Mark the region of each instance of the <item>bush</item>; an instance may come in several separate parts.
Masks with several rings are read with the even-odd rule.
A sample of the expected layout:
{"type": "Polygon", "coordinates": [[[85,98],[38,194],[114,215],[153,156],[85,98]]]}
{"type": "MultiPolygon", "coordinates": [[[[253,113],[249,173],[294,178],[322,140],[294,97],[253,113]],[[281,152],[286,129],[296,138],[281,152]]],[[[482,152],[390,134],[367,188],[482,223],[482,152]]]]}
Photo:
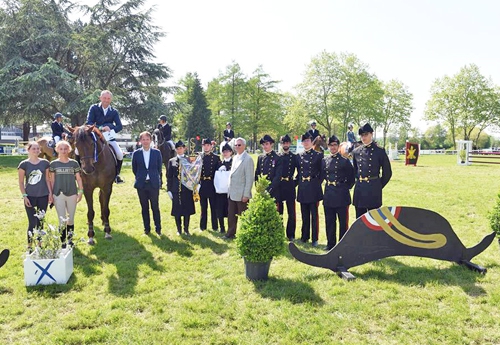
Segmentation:
{"type": "Polygon", "coordinates": [[[256,195],[250,200],[248,208],[240,217],[240,227],[236,241],[237,249],[238,253],[248,261],[253,262],[268,262],[274,257],[284,253],[285,249],[285,239],[284,228],[282,218],[278,212],[276,206],[275,201],[266,190],[270,183],[265,177],[261,177],[258,181],[256,187],[256,195]]]}
{"type": "Polygon", "coordinates": [[[492,230],[496,233],[497,237],[499,237],[500,239],[500,194],[498,194],[496,203],[492,211],[490,211],[488,217],[490,221],[490,226],[492,230]]]}

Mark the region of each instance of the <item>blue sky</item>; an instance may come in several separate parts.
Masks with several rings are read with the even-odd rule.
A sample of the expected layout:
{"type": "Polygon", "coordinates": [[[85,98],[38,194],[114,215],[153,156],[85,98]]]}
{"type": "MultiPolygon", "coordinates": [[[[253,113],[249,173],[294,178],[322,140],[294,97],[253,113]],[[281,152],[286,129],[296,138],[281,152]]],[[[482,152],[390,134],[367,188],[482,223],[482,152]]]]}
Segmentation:
{"type": "Polygon", "coordinates": [[[272,0],[212,0],[208,1],[196,0],[173,1],[165,0],[146,0],[148,6],[155,5],[155,23],[166,32],[166,36],[156,48],[157,59],[171,68],[174,73],[172,84],[188,72],[198,72],[204,86],[234,60],[239,63],[245,73],[249,75],[260,65],[275,79],[283,81],[280,86],[282,91],[293,91],[293,86],[300,82],[306,67],[312,57],[323,51],[353,53],[370,66],[370,72],[374,73],[382,80],[398,79],[408,86],[414,97],[414,112],[412,116],[413,125],[424,129],[428,125],[421,120],[432,83],[436,78],[457,73],[464,65],[473,63],[478,65],[483,75],[492,78],[495,83],[500,85],[499,41],[500,33],[500,1],[428,0],[411,1],[327,0],[292,1],[272,0]]]}

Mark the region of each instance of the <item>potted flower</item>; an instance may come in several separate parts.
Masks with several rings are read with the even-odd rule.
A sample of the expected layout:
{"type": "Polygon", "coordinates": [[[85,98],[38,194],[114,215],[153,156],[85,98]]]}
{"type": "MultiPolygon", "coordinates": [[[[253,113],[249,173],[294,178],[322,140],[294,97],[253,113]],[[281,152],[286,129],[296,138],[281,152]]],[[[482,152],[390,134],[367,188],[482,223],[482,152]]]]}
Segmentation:
{"type": "Polygon", "coordinates": [[[25,282],[26,286],[56,284],[65,284],[69,279],[73,271],[73,250],[72,233],[66,233],[67,229],[66,224],[67,220],[61,219],[63,225],[57,228],[49,224],[45,228],[45,211],[40,211],[35,215],[40,221],[40,226],[29,232],[30,242],[34,244],[34,249],[27,252],[24,262],[24,268],[25,282]]]}
{"type": "Polygon", "coordinates": [[[240,218],[240,228],[236,239],[237,251],[244,258],[246,277],[251,280],[267,280],[270,265],[272,258],[285,252],[285,237],[282,219],[277,210],[275,201],[266,190],[270,183],[266,178],[262,177],[256,182],[256,194],[250,201],[247,210],[243,212],[240,218]]]}
{"type": "Polygon", "coordinates": [[[496,203],[493,209],[489,212],[488,217],[490,222],[490,226],[491,228],[496,234],[499,244],[500,246],[500,192],[497,196],[497,198],[496,203]]]}

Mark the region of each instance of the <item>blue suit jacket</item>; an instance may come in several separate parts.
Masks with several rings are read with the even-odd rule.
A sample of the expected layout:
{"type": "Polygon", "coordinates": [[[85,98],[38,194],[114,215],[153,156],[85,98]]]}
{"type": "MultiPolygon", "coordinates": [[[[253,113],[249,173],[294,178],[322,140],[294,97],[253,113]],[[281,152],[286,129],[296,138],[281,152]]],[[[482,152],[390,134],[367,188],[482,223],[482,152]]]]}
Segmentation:
{"type": "Polygon", "coordinates": [[[162,158],[161,153],[158,149],[150,148],[150,156],[149,167],[147,170],[144,161],[143,148],[134,151],[132,158],[132,168],[135,178],[134,188],[144,188],[147,175],[149,174],[150,182],[152,187],[156,189],[160,189],[162,185],[162,158]]]}
{"type": "Polygon", "coordinates": [[[108,110],[106,115],[105,115],[102,107],[98,104],[93,104],[89,109],[86,124],[89,125],[95,125],[98,127],[103,126],[107,126],[111,129],[114,129],[117,134],[122,129],[122,125],[119,114],[117,110],[110,106],[108,110]]]}

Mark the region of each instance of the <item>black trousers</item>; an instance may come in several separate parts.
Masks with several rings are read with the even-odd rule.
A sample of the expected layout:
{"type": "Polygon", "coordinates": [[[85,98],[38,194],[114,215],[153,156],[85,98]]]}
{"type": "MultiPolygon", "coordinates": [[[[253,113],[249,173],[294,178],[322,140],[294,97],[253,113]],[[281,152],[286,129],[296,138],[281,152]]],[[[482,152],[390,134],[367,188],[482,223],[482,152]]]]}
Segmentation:
{"type": "MultiPolygon", "coordinates": [[[[285,200],[287,210],[288,220],[287,218],[286,231],[286,237],[289,239],[294,239],[295,237],[296,225],[296,204],[295,199],[288,199],[290,200],[285,200]]],[[[284,203],[282,202],[277,202],[278,210],[279,214],[283,215],[284,213],[284,203]]]]}
{"type": "Polygon", "coordinates": [[[144,188],[138,188],[137,191],[141,207],[144,230],[147,233],[149,233],[151,229],[149,207],[152,210],[155,227],[156,232],[161,233],[161,219],[158,200],[159,198],[159,189],[153,188],[150,183],[146,183],[144,188]]]}
{"type": "Polygon", "coordinates": [[[201,211],[200,220],[200,229],[202,230],[206,230],[207,226],[208,210],[208,204],[210,204],[210,212],[212,228],[214,230],[218,230],[218,225],[216,209],[216,199],[214,195],[213,197],[209,197],[207,198],[201,197],[200,200],[201,211]]]}
{"type": "Polygon", "coordinates": [[[311,238],[313,243],[314,242],[318,241],[319,226],[318,219],[318,201],[313,203],[301,203],[301,214],[302,218],[301,239],[303,242],[307,242],[311,238]]]}
{"type": "Polygon", "coordinates": [[[336,236],[336,221],[338,218],[339,224],[339,242],[345,234],[348,228],[348,224],[347,222],[348,218],[349,206],[339,207],[334,208],[324,206],[325,222],[327,241],[327,248],[332,248],[336,245],[337,241],[336,236]]]}
{"type": "Polygon", "coordinates": [[[46,212],[48,204],[48,194],[47,196],[37,197],[27,196],[30,202],[32,207],[25,207],[28,219],[28,223],[27,236],[28,243],[30,243],[30,239],[28,233],[28,232],[32,231],[40,226],[40,220],[34,215],[38,212],[42,211],[46,212]]]}
{"type": "Polygon", "coordinates": [[[175,216],[175,220],[178,234],[179,233],[182,233],[182,217],[184,218],[184,222],[183,223],[184,227],[184,231],[187,235],[189,232],[190,215],[186,215],[188,216],[175,216]]]}
{"type": "Polygon", "coordinates": [[[356,218],[358,218],[370,210],[375,209],[377,208],[365,208],[355,207],[356,213],[356,218]]]}

